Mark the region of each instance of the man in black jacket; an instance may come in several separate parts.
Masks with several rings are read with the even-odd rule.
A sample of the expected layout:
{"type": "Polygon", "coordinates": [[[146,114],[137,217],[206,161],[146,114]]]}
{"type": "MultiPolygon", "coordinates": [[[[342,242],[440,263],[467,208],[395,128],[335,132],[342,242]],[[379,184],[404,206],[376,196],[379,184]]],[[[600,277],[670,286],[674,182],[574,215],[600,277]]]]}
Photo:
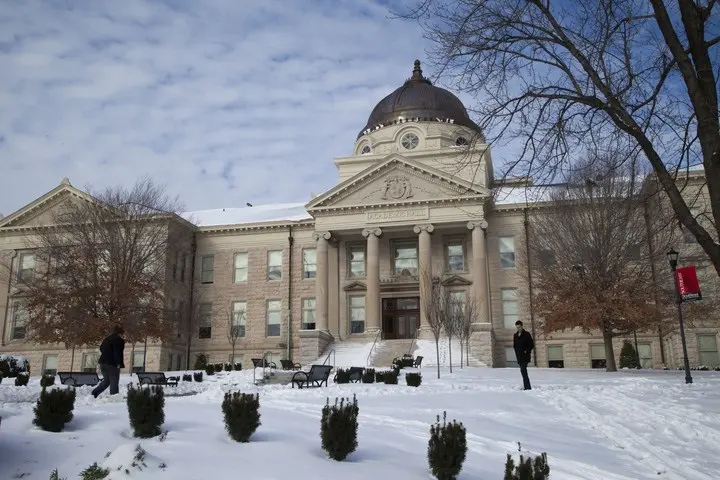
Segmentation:
{"type": "Polygon", "coordinates": [[[530,333],[524,330],[522,322],[518,320],[515,324],[518,331],[513,336],[513,345],[523,380],[523,384],[524,390],[531,390],[531,386],[527,371],[527,367],[531,360],[531,352],[534,347],[534,341],[530,333]]]}
{"type": "Polygon", "coordinates": [[[114,395],[119,393],[119,383],[120,369],[125,367],[124,362],[124,351],[125,341],[123,337],[124,331],[121,325],[117,325],[113,328],[113,332],[105,338],[101,344],[100,349],[101,354],[98,362],[103,376],[101,383],[96,386],[92,393],[96,399],[106,388],[110,387],[110,395],[114,395]]]}

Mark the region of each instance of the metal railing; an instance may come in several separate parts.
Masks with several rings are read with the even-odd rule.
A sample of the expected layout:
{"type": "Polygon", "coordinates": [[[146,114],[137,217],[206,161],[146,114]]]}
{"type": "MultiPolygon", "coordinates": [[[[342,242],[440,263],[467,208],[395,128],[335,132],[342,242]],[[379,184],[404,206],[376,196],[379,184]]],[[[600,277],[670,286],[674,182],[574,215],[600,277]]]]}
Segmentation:
{"type": "Polygon", "coordinates": [[[333,356],[333,368],[335,368],[336,359],[335,354],[335,349],[332,349],[328,354],[322,365],[326,365],[331,355],[333,356]]]}
{"type": "MultiPolygon", "coordinates": [[[[272,368],[268,364],[267,360],[268,356],[272,355],[272,352],[266,351],[263,355],[261,359],[262,371],[262,377],[263,383],[267,379],[266,374],[266,368],[272,368]]],[[[253,381],[254,385],[257,385],[256,373],[257,367],[253,366],[253,381]]]]}
{"type": "Polygon", "coordinates": [[[382,330],[379,330],[376,335],[372,346],[366,360],[366,366],[370,366],[370,358],[376,346],[378,340],[381,334],[382,330]]]}

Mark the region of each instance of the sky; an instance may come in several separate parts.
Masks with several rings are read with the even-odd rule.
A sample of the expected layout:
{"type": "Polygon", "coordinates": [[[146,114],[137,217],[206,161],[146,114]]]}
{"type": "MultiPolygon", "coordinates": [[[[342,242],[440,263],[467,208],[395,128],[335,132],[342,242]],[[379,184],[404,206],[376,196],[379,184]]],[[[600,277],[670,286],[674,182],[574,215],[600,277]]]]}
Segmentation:
{"type": "Polygon", "coordinates": [[[428,46],[417,24],[391,19],[386,0],[315,0],[311,1],[191,0],[0,0],[0,213],[8,215],[57,186],[65,176],[77,187],[100,189],[113,185],[131,186],[140,177],[146,175],[165,185],[170,196],[178,195],[187,211],[281,202],[303,202],[338,183],[333,157],[351,155],[354,142],[376,103],[409,78],[416,58],[423,60],[428,46]]]}

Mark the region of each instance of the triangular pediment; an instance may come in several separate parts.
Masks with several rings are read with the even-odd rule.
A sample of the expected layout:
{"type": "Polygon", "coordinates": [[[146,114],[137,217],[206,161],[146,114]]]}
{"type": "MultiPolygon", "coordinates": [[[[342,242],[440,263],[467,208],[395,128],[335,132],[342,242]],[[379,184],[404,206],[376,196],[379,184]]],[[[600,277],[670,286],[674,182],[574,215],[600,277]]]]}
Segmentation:
{"type": "Polygon", "coordinates": [[[486,197],[490,195],[490,191],[484,187],[471,183],[397,154],[393,154],[383,161],[357,174],[309,202],[305,207],[309,212],[326,210],[377,206],[427,203],[486,197]]]}
{"type": "Polygon", "coordinates": [[[77,201],[97,201],[86,193],[72,186],[69,182],[63,181],[60,185],[34,201],[11,214],[0,219],[0,229],[15,228],[30,228],[40,226],[52,225],[59,209],[63,209],[63,204],[68,201],[72,202],[77,201]]]}
{"type": "Polygon", "coordinates": [[[451,275],[442,279],[442,285],[447,287],[462,286],[467,286],[472,285],[472,282],[458,275],[451,275]]]}
{"type": "Polygon", "coordinates": [[[367,289],[366,285],[364,283],[357,281],[353,281],[353,282],[345,286],[343,290],[346,291],[366,291],[367,289]]]}

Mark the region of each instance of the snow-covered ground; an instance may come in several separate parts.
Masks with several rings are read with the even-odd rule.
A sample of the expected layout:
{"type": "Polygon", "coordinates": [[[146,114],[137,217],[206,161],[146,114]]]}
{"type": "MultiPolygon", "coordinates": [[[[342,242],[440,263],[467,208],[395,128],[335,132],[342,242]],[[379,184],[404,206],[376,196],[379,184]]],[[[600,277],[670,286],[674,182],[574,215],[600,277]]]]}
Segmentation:
{"type": "MultiPolygon", "coordinates": [[[[682,372],[660,371],[628,371],[610,374],[601,371],[530,369],[534,391],[519,391],[520,379],[517,369],[466,368],[434,379],[434,369],[424,370],[423,384],[417,389],[401,385],[353,384],[303,390],[278,385],[253,387],[251,371],[223,374],[199,383],[183,382],[174,393],[191,395],[166,398],[166,439],[136,440],[131,437],[124,397],[92,399],[89,387],[79,388],[74,418],[62,433],[42,432],[32,425],[32,406],[40,391],[37,378],[32,378],[30,387],[14,387],[7,378],[0,386],[0,479],[46,480],[55,467],[63,478],[72,479],[94,462],[113,467],[112,478],[198,480],[248,478],[256,480],[283,479],[429,479],[426,454],[430,425],[443,410],[467,426],[469,452],[460,479],[502,479],[505,454],[515,452],[518,443],[531,452],[547,451],[553,480],[627,480],[656,479],[716,480],[720,469],[720,375],[716,372],[693,372],[695,384],[685,386],[682,372]],[[327,397],[350,396],[356,392],[360,408],[359,449],[344,462],[329,461],[319,445],[320,414],[327,397]],[[233,443],[224,431],[220,405],[224,390],[260,391],[262,424],[248,445],[233,443]],[[140,470],[130,466],[138,443],[145,451],[147,467],[140,470]]],[[[131,379],[123,374],[123,384],[131,379]]]]}

